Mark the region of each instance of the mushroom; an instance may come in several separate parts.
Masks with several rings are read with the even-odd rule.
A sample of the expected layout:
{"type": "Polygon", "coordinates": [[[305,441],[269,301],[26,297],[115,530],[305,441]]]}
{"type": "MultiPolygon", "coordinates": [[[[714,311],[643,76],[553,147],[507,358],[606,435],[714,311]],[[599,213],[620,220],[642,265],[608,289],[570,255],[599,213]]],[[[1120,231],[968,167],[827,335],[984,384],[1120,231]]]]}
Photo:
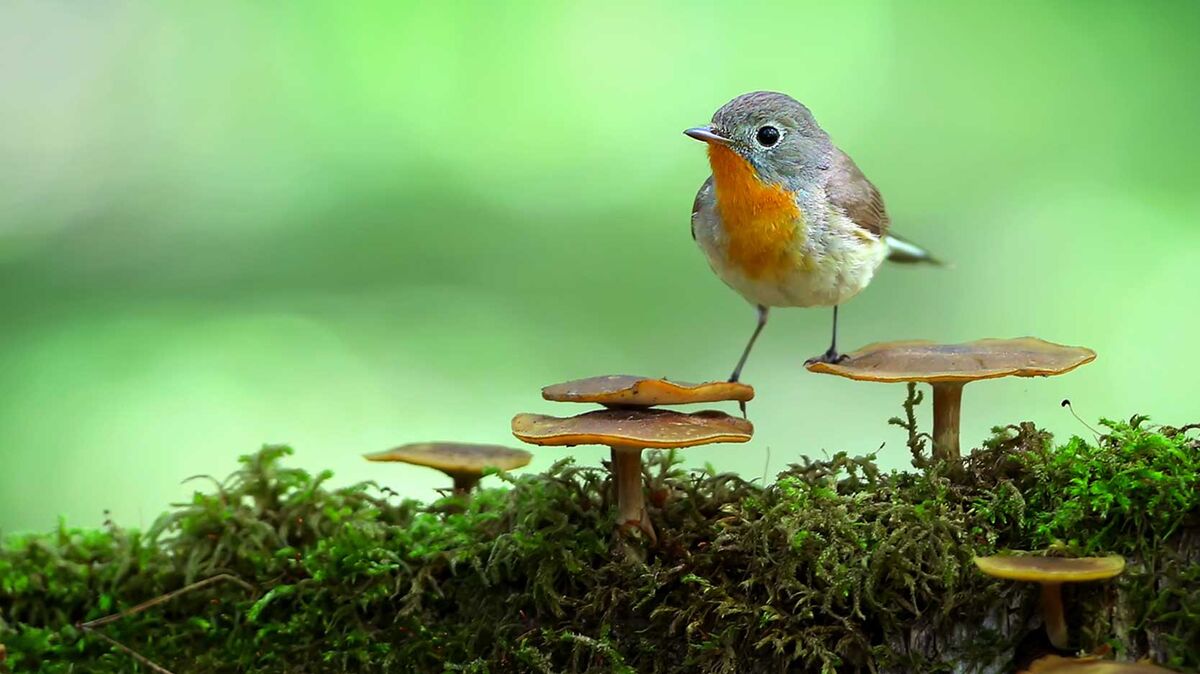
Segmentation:
{"type": "Polygon", "coordinates": [[[974,381],[1012,376],[1022,377],[1051,376],[1065,374],[1095,359],[1095,352],[1086,348],[1060,345],[1031,337],[1012,339],[987,339],[961,344],[938,344],[927,341],[904,341],[872,344],[849,355],[840,363],[812,362],[806,368],[813,372],[831,374],[855,380],[892,383],[925,382],[933,386],[933,454],[935,458],[958,462],[961,458],[959,437],[962,390],[966,384],[974,381]]]}
{"type": "Polygon", "coordinates": [[[1024,670],[1018,674],[1172,674],[1173,670],[1169,670],[1147,662],[1140,662],[1134,663],[1105,660],[1095,657],[1070,658],[1054,655],[1050,655],[1033,662],[1027,670],[1024,670]]]}
{"type": "Polygon", "coordinates": [[[618,527],[637,527],[647,535],[651,541],[656,541],[656,535],[647,515],[642,488],[642,472],[641,451],[648,448],[671,449],[718,443],[742,443],[751,440],[754,426],[748,421],[716,411],[685,413],[655,409],[612,409],[589,412],[568,419],[535,414],[518,414],[512,421],[512,433],[522,441],[539,446],[571,446],[589,444],[606,445],[611,448],[612,470],[618,505],[618,527]]]}
{"type": "Polygon", "coordinates": [[[741,383],[722,381],[718,382],[694,383],[673,381],[629,375],[607,375],[575,380],[542,388],[542,397],[548,401],[567,402],[584,402],[597,403],[612,407],[644,407],[726,401],[746,402],[754,398],[754,388],[741,383]]]}
{"type": "Polygon", "coordinates": [[[488,468],[511,470],[527,465],[533,456],[524,450],[495,445],[447,442],[430,442],[403,445],[389,450],[363,455],[367,460],[381,462],[401,462],[438,469],[453,478],[453,490],[455,494],[466,494],[474,488],[488,468]]]}
{"type": "Polygon", "coordinates": [[[1061,589],[1063,583],[1087,582],[1111,579],[1121,573],[1125,567],[1125,559],[1120,556],[1092,558],[1069,558],[1026,556],[975,557],[975,564],[984,574],[997,578],[1040,583],[1041,587],[1041,598],[1046,630],[1052,644],[1063,651],[1069,647],[1068,631],[1064,616],[1061,589]]]}

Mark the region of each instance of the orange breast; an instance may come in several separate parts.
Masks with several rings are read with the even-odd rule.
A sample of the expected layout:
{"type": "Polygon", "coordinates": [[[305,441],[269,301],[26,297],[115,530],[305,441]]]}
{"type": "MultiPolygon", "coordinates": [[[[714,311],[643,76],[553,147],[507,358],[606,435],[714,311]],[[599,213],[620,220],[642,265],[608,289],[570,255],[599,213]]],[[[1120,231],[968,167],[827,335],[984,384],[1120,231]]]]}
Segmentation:
{"type": "Polygon", "coordinates": [[[768,185],[760,181],[753,167],[731,149],[719,144],[710,144],[708,150],[716,190],[717,204],[728,238],[727,257],[748,277],[754,279],[779,278],[796,269],[801,262],[796,253],[797,237],[804,236],[803,217],[791,194],[780,185],[768,185]]]}

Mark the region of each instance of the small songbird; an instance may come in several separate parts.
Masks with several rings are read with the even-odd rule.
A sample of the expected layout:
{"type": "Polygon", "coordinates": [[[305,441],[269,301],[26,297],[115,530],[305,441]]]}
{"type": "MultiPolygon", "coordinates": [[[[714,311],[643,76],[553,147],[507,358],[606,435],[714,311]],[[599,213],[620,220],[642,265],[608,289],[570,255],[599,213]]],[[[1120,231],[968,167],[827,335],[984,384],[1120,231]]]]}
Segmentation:
{"type": "Polygon", "coordinates": [[[737,381],[758,336],[765,327],[770,307],[834,307],[833,340],[828,350],[812,361],[838,362],[837,339],[838,306],[864,290],[883,261],[938,263],[924,250],[889,233],[889,219],[879,192],[846,154],[834,145],[803,104],[779,92],[753,92],[737,97],[717,110],[708,126],[687,129],[684,134],[707,143],[712,175],[703,183],[694,201],[691,223],[692,234],[717,275],[758,309],[758,322],[729,380],[737,381]]]}

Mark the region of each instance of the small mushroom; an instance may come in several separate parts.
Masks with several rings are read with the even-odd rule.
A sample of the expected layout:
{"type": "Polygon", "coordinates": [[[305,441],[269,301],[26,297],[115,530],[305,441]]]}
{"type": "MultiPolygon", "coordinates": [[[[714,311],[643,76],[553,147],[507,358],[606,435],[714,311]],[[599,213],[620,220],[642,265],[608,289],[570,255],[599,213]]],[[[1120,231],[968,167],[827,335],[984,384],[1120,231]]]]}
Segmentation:
{"type": "Polygon", "coordinates": [[[612,451],[612,469],[618,504],[618,526],[638,527],[654,542],[656,535],[646,512],[642,483],[641,451],[648,448],[682,448],[717,443],[740,443],[750,441],[754,426],[748,421],[716,411],[705,411],[690,414],[659,409],[611,409],[591,412],[568,418],[531,414],[519,414],[512,421],[512,431],[517,438],[531,444],[545,446],[608,445],[612,451]]]}
{"type": "Polygon", "coordinates": [[[1050,655],[1033,662],[1027,670],[1023,670],[1018,674],[1172,674],[1173,670],[1169,670],[1147,662],[1138,662],[1134,663],[1106,660],[1095,657],[1070,658],[1054,655],[1050,655]]]}
{"type": "Polygon", "coordinates": [[[454,494],[465,494],[474,489],[488,467],[508,471],[527,465],[533,456],[524,450],[495,445],[447,442],[429,442],[404,445],[385,451],[363,455],[367,460],[381,462],[401,462],[438,469],[453,479],[454,494]]]}
{"type": "Polygon", "coordinates": [[[543,398],[550,401],[596,403],[614,407],[644,407],[727,401],[746,402],[754,398],[754,388],[738,382],[708,382],[699,384],[628,375],[606,375],[571,381],[542,388],[543,398]]]}
{"type": "Polygon", "coordinates": [[[1095,359],[1096,353],[1088,348],[1065,346],[1030,337],[1014,339],[987,339],[961,344],[938,344],[926,341],[905,341],[873,344],[850,354],[840,363],[812,362],[806,368],[813,372],[831,374],[855,380],[891,383],[926,382],[933,386],[933,453],[936,458],[957,462],[961,459],[959,438],[962,390],[966,384],[974,381],[1012,376],[1022,377],[1049,376],[1065,374],[1095,359]]]}
{"type": "Polygon", "coordinates": [[[975,564],[985,574],[996,578],[1039,583],[1045,624],[1050,641],[1057,648],[1066,650],[1069,644],[1068,631],[1064,616],[1061,589],[1063,583],[1087,582],[1111,579],[1122,573],[1125,567],[1125,559],[1120,556],[1093,558],[1069,558],[1026,556],[975,557],[975,564]]]}

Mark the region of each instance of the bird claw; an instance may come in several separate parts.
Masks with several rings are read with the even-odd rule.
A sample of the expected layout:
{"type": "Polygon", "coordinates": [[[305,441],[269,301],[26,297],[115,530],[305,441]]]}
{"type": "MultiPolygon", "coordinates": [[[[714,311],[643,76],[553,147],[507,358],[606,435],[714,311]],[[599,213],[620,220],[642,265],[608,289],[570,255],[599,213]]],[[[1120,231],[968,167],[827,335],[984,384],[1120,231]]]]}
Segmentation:
{"type": "Polygon", "coordinates": [[[806,367],[818,363],[835,364],[839,364],[847,360],[849,356],[845,354],[838,354],[835,350],[831,349],[820,356],[808,359],[805,363],[806,367]]]}

